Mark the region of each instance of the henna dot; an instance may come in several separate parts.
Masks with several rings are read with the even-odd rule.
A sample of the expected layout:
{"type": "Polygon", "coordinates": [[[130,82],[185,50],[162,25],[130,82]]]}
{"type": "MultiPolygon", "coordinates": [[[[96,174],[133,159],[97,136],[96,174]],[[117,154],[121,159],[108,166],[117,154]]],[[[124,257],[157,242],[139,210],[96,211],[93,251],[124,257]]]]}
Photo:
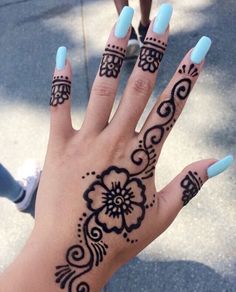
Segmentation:
{"type": "Polygon", "coordinates": [[[142,148],[142,145],[139,145],[139,148],[142,148]]]}
{"type": "Polygon", "coordinates": [[[78,232],[81,232],[81,229],[78,229],[78,232]]]}
{"type": "Polygon", "coordinates": [[[60,78],[64,78],[63,77],[61,74],[60,78]]]}
{"type": "Polygon", "coordinates": [[[138,241],[136,238],[135,242],[139,242],[138,241]]]}
{"type": "Polygon", "coordinates": [[[81,237],[80,233],[79,235],[78,233],[78,237],[81,237]]]}
{"type": "Polygon", "coordinates": [[[108,47],[110,47],[110,44],[108,44],[108,47]]]}
{"type": "Polygon", "coordinates": [[[155,194],[153,194],[154,199],[155,198],[155,194]]]}
{"type": "Polygon", "coordinates": [[[116,47],[117,51],[119,48],[117,45],[116,47]]]}
{"type": "Polygon", "coordinates": [[[165,46],[165,43],[164,42],[161,44],[165,46]]]}
{"type": "Polygon", "coordinates": [[[69,79],[66,75],[65,79],[68,80],[69,79]]]}
{"type": "Polygon", "coordinates": [[[150,41],[151,40],[154,38],[150,37],[150,41]]]}
{"type": "Polygon", "coordinates": [[[115,45],[112,45],[112,48],[115,48],[115,45]]]}
{"type": "Polygon", "coordinates": [[[79,218],[80,221],[84,220],[82,219],[84,218],[79,218]]]}
{"type": "Polygon", "coordinates": [[[150,207],[153,207],[153,204],[151,202],[150,207]]]}
{"type": "Polygon", "coordinates": [[[139,143],[142,143],[142,140],[139,140],[139,143]]]}
{"type": "Polygon", "coordinates": [[[127,242],[130,242],[130,240],[131,239],[127,238],[127,242]]]}
{"type": "Polygon", "coordinates": [[[134,243],[134,240],[131,240],[131,243],[134,243]]]}
{"type": "Polygon", "coordinates": [[[169,131],[169,127],[167,127],[166,130],[169,131]]]}
{"type": "Polygon", "coordinates": [[[150,208],[148,207],[150,206],[146,205],[146,209],[150,208]]]}
{"type": "Polygon", "coordinates": [[[158,40],[158,44],[159,43],[162,41],[158,40]]]}
{"type": "Polygon", "coordinates": [[[78,242],[82,243],[84,241],[81,240],[78,242]]]}
{"type": "Polygon", "coordinates": [[[97,175],[96,178],[99,179],[102,177],[99,175],[97,175]]]}
{"type": "Polygon", "coordinates": [[[127,237],[127,233],[124,233],[123,236],[125,239],[127,237]]]}
{"type": "Polygon", "coordinates": [[[86,217],[88,215],[85,213],[83,213],[83,216],[86,217]]]}
{"type": "Polygon", "coordinates": [[[81,224],[78,224],[78,227],[81,227],[81,224]]]}
{"type": "Polygon", "coordinates": [[[198,173],[196,172],[193,173],[196,175],[198,175],[198,173]]]}
{"type": "Polygon", "coordinates": [[[170,127],[172,128],[173,126],[171,123],[170,127]]]}
{"type": "Polygon", "coordinates": [[[154,205],[155,201],[155,200],[153,200],[152,202],[154,205]]]}
{"type": "Polygon", "coordinates": [[[82,179],[85,179],[85,176],[82,176],[82,179]]]}
{"type": "Polygon", "coordinates": [[[91,174],[88,172],[85,174],[88,176],[91,174]]]}
{"type": "Polygon", "coordinates": [[[152,38],[154,39],[152,40],[156,42],[156,38],[152,38]]]}
{"type": "Polygon", "coordinates": [[[92,171],[91,174],[94,175],[97,173],[94,171],[92,171]]]}

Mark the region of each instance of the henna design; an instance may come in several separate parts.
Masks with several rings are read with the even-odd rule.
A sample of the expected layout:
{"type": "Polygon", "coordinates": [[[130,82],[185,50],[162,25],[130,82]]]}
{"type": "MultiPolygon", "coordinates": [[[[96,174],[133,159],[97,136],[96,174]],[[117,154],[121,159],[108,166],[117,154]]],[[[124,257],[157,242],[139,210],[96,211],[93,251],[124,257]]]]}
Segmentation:
{"type": "Polygon", "coordinates": [[[121,47],[109,44],[108,44],[103,55],[99,71],[99,75],[102,76],[117,78],[120,72],[121,67],[124,59],[126,50],[121,47]]]}
{"type": "Polygon", "coordinates": [[[175,122],[176,104],[176,100],[185,100],[188,96],[191,90],[192,86],[192,80],[188,76],[192,76],[199,73],[193,63],[188,68],[184,64],[178,71],[179,73],[187,76],[177,81],[173,87],[171,91],[170,98],[161,102],[156,111],[157,115],[158,115],[159,123],[147,129],[143,136],[143,140],[140,140],[138,148],[134,150],[131,154],[131,159],[134,164],[139,167],[139,171],[131,175],[136,176],[142,174],[141,179],[147,179],[153,176],[155,168],[156,160],[157,155],[155,151],[155,146],[161,143],[165,132],[169,131],[175,122]]]}
{"type": "MultiPolygon", "coordinates": [[[[115,166],[111,166],[98,175],[95,171],[88,172],[82,176],[82,179],[95,176],[94,180],[86,190],[83,195],[89,213],[83,213],[79,220],[77,231],[78,240],[75,244],[68,248],[65,259],[66,263],[56,267],[55,278],[61,289],[67,289],[68,292],[78,291],[83,292],[89,292],[90,288],[89,284],[81,280],[81,277],[99,265],[104,259],[109,249],[108,245],[104,242],[104,234],[115,233],[121,236],[128,243],[133,244],[138,242],[138,239],[134,239],[130,237],[130,233],[140,227],[144,219],[146,211],[154,206],[157,202],[155,193],[150,202],[147,203],[146,188],[141,180],[151,178],[154,173],[157,155],[154,147],[161,142],[165,133],[173,126],[177,100],[185,100],[189,95],[192,85],[192,80],[186,76],[195,77],[198,72],[193,64],[188,67],[184,65],[179,69],[179,73],[185,75],[183,78],[176,82],[172,89],[169,99],[161,102],[156,111],[160,122],[146,130],[143,137],[138,146],[131,154],[131,161],[140,169],[135,173],[131,173],[126,169],[115,166]]],[[[117,51],[120,50],[119,54],[124,56],[124,49],[117,47],[108,45],[105,51],[99,73],[102,76],[117,78],[123,59],[117,56],[117,51]],[[109,63],[115,65],[109,67],[109,63]]],[[[197,193],[202,183],[196,172],[190,172],[180,184],[184,188],[183,197],[184,205],[197,193]]],[[[157,65],[153,65],[150,70],[152,70],[157,65]]],[[[151,37],[148,41],[152,41],[151,37]]]]}
{"type": "Polygon", "coordinates": [[[147,209],[151,208],[155,205],[156,201],[156,194],[153,194],[153,198],[151,202],[150,203],[145,205],[146,210],[147,209]]]}
{"type": "Polygon", "coordinates": [[[50,103],[51,106],[56,106],[59,104],[63,104],[65,100],[68,100],[70,96],[71,88],[71,82],[67,76],[54,76],[53,82],[52,83],[52,87],[50,103]]]}
{"type": "MultiPolygon", "coordinates": [[[[140,227],[145,215],[145,202],[146,204],[145,186],[139,178],[131,178],[130,173],[125,168],[119,168],[115,166],[111,166],[106,170],[96,177],[97,178],[84,193],[83,196],[86,202],[90,214],[83,213],[83,216],[79,218],[78,231],[78,236],[79,242],[68,249],[66,256],[66,264],[57,266],[55,274],[56,280],[61,289],[67,288],[69,292],[76,291],[90,291],[89,285],[84,282],[80,282],[80,277],[91,270],[94,266],[98,266],[102,262],[104,257],[107,253],[108,245],[102,240],[105,233],[109,233],[113,232],[117,234],[123,233],[124,239],[128,242],[133,243],[137,242],[137,239],[130,239],[127,234],[140,227]],[[84,286],[86,290],[82,290],[82,284],[88,286],[84,286]]],[[[85,174],[90,176],[90,173],[85,174]]]]}
{"type": "Polygon", "coordinates": [[[183,204],[184,206],[188,204],[188,203],[199,191],[200,190],[203,183],[202,179],[199,177],[197,172],[195,172],[189,171],[188,173],[181,182],[180,184],[183,189],[184,189],[182,198],[183,204]]]}
{"type": "Polygon", "coordinates": [[[159,40],[158,41],[154,38],[150,37],[150,38],[147,37],[144,42],[144,44],[141,49],[139,58],[138,67],[142,68],[143,71],[149,71],[150,73],[154,73],[158,70],[159,66],[164,54],[164,52],[167,46],[167,44],[163,43],[159,40]]]}

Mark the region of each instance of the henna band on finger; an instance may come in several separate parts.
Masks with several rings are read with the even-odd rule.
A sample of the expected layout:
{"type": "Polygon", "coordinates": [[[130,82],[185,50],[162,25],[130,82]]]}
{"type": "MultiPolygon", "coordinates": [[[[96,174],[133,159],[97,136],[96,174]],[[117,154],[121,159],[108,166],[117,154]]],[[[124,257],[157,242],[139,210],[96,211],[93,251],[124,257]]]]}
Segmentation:
{"type": "Polygon", "coordinates": [[[71,91],[71,82],[67,76],[54,76],[52,84],[51,96],[49,105],[54,107],[60,104],[62,104],[67,100],[69,99],[71,91]]]}
{"type": "Polygon", "coordinates": [[[101,63],[99,70],[99,76],[105,76],[109,78],[117,78],[120,72],[120,70],[124,60],[126,51],[124,48],[114,45],[108,44],[103,55],[101,63]]]}

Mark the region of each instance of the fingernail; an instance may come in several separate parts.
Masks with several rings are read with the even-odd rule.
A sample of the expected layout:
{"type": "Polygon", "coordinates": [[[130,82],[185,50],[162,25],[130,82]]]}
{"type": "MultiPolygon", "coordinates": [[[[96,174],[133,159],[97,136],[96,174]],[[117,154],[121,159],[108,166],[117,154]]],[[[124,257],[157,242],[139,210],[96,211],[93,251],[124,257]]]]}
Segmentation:
{"type": "Polygon", "coordinates": [[[133,16],[134,12],[133,8],[126,6],[122,9],[122,10],[120,14],[115,27],[115,31],[114,33],[117,38],[124,38],[127,34],[132,21],[133,16]]]}
{"type": "Polygon", "coordinates": [[[212,42],[210,38],[205,36],[203,36],[198,42],[194,48],[191,54],[191,61],[196,64],[200,64],[206,56],[211,46],[212,42]]]}
{"type": "Polygon", "coordinates": [[[212,177],[216,176],[224,171],[232,164],[234,159],[232,155],[229,155],[224,158],[218,161],[212,165],[207,169],[208,178],[212,178],[212,177]]]}
{"type": "Polygon", "coordinates": [[[163,34],[165,33],[170,21],[171,15],[172,17],[173,8],[171,4],[165,3],[161,5],[158,13],[156,17],[155,21],[153,25],[153,31],[158,34],[163,34]]]}
{"type": "Polygon", "coordinates": [[[62,46],[63,47],[59,47],[57,51],[56,58],[56,69],[61,70],[65,67],[66,59],[67,55],[67,51],[66,47],[62,46]]]}

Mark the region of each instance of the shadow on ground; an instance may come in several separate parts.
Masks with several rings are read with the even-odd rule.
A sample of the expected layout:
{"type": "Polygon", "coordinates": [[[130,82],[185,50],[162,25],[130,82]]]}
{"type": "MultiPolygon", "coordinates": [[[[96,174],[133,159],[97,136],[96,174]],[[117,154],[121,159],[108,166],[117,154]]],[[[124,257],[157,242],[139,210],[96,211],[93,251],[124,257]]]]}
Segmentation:
{"type": "Polygon", "coordinates": [[[207,266],[197,262],[189,261],[148,262],[135,258],[122,268],[113,276],[112,280],[113,281],[106,286],[105,291],[110,292],[115,292],[118,286],[120,291],[135,292],[135,291],[152,292],[160,291],[165,292],[208,292],[212,291],[213,292],[212,287],[214,287],[214,292],[222,292],[224,291],[231,292],[235,291],[235,288],[230,281],[226,279],[207,266]]]}

